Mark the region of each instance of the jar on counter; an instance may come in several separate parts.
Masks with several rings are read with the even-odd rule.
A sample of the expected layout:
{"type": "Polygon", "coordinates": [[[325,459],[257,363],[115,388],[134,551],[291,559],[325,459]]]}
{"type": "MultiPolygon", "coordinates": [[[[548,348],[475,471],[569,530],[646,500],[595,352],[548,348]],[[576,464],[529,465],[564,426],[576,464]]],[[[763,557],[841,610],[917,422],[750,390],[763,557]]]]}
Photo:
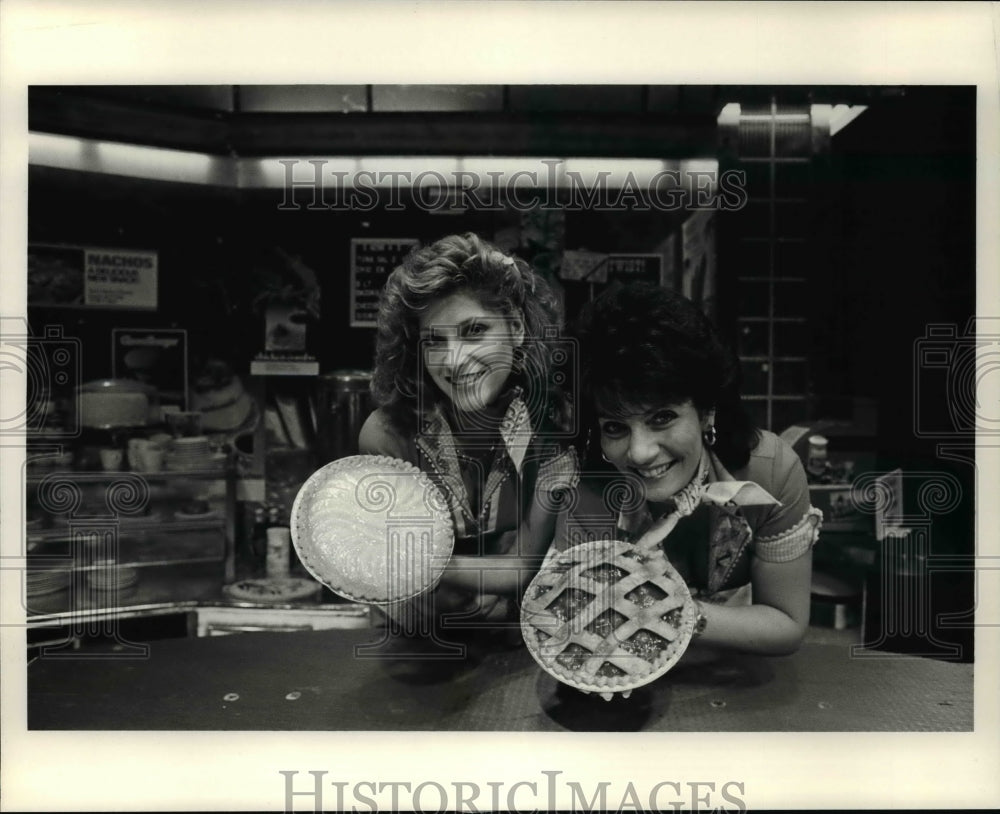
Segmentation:
{"type": "Polygon", "coordinates": [[[810,436],[808,440],[808,448],[806,464],[806,469],[809,474],[818,477],[824,475],[827,469],[828,463],[827,449],[828,439],[821,435],[816,434],[810,436]]]}
{"type": "Polygon", "coordinates": [[[318,435],[321,463],[358,453],[358,436],[364,422],[373,409],[370,392],[372,372],[360,370],[341,370],[320,376],[317,380],[318,398],[318,435]]]}

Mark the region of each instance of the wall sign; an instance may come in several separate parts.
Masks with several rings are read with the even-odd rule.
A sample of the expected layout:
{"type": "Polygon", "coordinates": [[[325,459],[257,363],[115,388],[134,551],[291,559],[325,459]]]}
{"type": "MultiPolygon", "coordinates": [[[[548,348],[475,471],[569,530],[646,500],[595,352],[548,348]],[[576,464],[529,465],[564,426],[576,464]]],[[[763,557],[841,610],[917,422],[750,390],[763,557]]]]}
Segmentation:
{"type": "Polygon", "coordinates": [[[563,254],[562,262],[560,268],[560,278],[567,280],[594,283],[605,283],[606,281],[608,255],[584,250],[565,250],[563,254]]]}
{"type": "Polygon", "coordinates": [[[157,309],[158,279],[158,257],[156,252],[89,247],[81,247],[33,244],[28,249],[28,299],[31,306],[87,307],[112,309],[153,310],[157,309]]]}
{"type": "Polygon", "coordinates": [[[130,379],[154,386],[159,391],[161,407],[165,405],[175,405],[182,410],[186,409],[188,382],[187,330],[175,329],[116,328],[112,330],[112,362],[113,378],[130,379]]]}
{"type": "Polygon", "coordinates": [[[602,284],[616,281],[624,284],[631,282],[647,282],[656,285],[665,285],[663,255],[659,253],[647,253],[607,254],[585,251],[574,250],[564,252],[560,275],[563,279],[588,282],[594,284],[602,284]]]}
{"type": "Polygon", "coordinates": [[[610,254],[606,264],[606,276],[609,283],[617,281],[622,283],[645,282],[658,286],[662,284],[663,257],[659,254],[610,254]]]}
{"type": "Polygon", "coordinates": [[[375,327],[380,294],[390,274],[419,243],[418,239],[406,238],[352,238],[351,243],[350,327],[375,327]]]}

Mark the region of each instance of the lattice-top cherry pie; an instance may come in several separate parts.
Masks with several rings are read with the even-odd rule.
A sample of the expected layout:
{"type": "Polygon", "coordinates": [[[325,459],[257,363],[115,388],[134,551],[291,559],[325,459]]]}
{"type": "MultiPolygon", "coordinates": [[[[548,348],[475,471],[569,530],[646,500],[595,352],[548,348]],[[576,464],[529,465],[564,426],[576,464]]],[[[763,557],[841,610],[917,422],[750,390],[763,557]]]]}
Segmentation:
{"type": "Polygon", "coordinates": [[[450,514],[439,490],[424,472],[404,461],[386,456],[359,455],[335,460],[315,472],[301,488],[293,504],[290,520],[292,540],[301,562],[314,577],[345,598],[379,605],[406,600],[436,585],[453,551],[454,535],[450,514]]]}
{"type": "Polygon", "coordinates": [[[597,692],[609,700],[616,691],[625,694],[663,675],[678,661],[691,640],[697,611],[687,586],[660,549],[645,554],[626,542],[600,540],[580,544],[563,552],[538,572],[523,598],[521,620],[523,635],[528,648],[543,669],[559,680],[585,692],[597,692]]]}

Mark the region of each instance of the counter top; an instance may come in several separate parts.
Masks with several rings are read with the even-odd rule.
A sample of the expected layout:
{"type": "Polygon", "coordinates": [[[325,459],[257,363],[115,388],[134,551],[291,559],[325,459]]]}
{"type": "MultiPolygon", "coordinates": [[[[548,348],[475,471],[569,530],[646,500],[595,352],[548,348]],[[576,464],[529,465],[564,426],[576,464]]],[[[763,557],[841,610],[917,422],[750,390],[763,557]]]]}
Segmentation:
{"type": "Polygon", "coordinates": [[[254,633],[215,638],[162,640],[151,643],[148,659],[94,658],[82,654],[39,658],[28,666],[28,729],[105,730],[251,730],[780,731],[971,731],[973,727],[973,665],[865,651],[859,656],[842,644],[807,643],[792,657],[765,657],[729,654],[708,659],[685,659],[660,680],[610,702],[569,689],[541,671],[523,646],[511,647],[494,640],[467,640],[465,657],[441,659],[402,655],[398,641],[390,649],[380,642],[381,628],[287,633],[254,633]]]}

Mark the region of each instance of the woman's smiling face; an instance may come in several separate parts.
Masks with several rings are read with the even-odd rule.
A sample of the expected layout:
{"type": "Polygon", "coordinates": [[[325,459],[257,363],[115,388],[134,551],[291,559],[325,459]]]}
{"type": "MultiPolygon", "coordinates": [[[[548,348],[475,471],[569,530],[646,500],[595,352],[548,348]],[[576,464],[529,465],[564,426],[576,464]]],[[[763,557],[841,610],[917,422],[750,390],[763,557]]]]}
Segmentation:
{"type": "Polygon", "coordinates": [[[419,322],[423,362],[432,380],[451,403],[457,412],[473,412],[482,410],[491,405],[502,391],[513,369],[514,351],[524,340],[523,324],[518,318],[484,308],[470,291],[458,291],[435,302],[420,314],[419,322]]]}
{"type": "Polygon", "coordinates": [[[643,484],[646,500],[655,503],[664,502],[686,486],[695,475],[703,452],[702,434],[714,419],[714,412],[700,413],[689,399],[680,403],[659,405],[640,412],[622,417],[598,414],[602,453],[618,470],[638,476],[643,484]]]}

